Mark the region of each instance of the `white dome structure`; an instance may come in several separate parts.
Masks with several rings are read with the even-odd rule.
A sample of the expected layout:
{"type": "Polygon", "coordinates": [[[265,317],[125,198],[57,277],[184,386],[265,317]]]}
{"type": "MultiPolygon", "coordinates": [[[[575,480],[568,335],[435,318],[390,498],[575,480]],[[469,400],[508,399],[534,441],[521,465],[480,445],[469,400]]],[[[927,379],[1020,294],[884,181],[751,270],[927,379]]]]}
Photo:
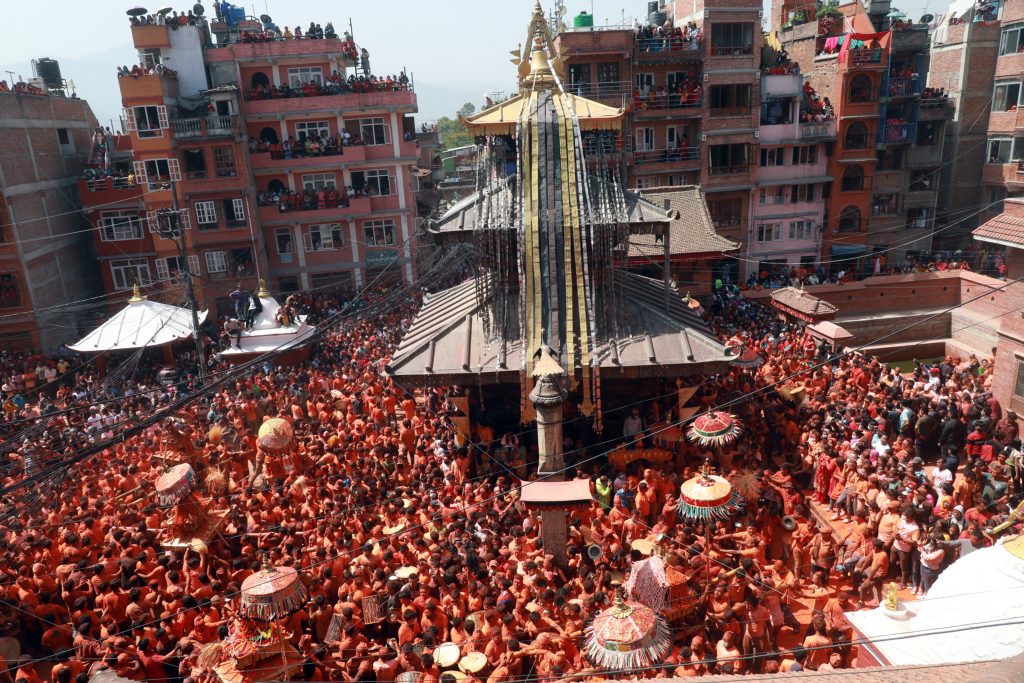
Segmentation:
{"type": "Polygon", "coordinates": [[[847,612],[846,617],[858,633],[855,638],[869,641],[860,646],[881,665],[926,665],[1006,659],[1024,653],[1024,536],[1018,536],[991,547],[977,550],[960,558],[941,573],[925,599],[903,604],[910,616],[903,621],[889,616],[882,606],[870,611],[847,612]]]}
{"type": "Polygon", "coordinates": [[[232,337],[232,347],[222,352],[224,356],[239,356],[291,349],[302,346],[311,342],[316,327],[307,324],[305,315],[296,316],[289,326],[281,326],[276,318],[281,305],[266,289],[265,284],[261,279],[259,289],[256,294],[262,306],[262,311],[257,315],[251,330],[242,331],[238,344],[241,348],[236,347],[232,337]]]}

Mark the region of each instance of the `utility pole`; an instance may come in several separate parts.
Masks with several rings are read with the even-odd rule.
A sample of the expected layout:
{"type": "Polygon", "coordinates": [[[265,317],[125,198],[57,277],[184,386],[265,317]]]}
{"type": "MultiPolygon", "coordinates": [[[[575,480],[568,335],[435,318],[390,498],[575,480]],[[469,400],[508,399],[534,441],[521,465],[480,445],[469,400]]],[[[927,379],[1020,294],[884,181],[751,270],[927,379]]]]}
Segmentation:
{"type": "Polygon", "coordinates": [[[199,327],[198,308],[194,290],[191,269],[186,249],[184,233],[176,191],[176,181],[170,180],[170,188],[173,208],[160,210],[157,217],[157,227],[158,233],[162,238],[174,240],[178,248],[180,262],[184,278],[186,293],[186,298],[191,311],[198,378],[201,385],[205,381],[205,361],[199,327]]]}

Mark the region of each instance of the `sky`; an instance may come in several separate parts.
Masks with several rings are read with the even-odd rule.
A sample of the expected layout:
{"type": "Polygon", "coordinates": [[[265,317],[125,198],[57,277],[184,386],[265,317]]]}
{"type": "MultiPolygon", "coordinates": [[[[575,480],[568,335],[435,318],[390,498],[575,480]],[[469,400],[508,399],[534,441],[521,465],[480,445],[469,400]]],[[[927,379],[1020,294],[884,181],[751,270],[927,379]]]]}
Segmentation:
{"type": "MultiPolygon", "coordinates": [[[[454,112],[467,100],[479,106],[488,92],[513,90],[516,74],[508,53],[524,41],[534,0],[391,0],[387,2],[339,2],[335,0],[259,0],[245,4],[250,13],[269,14],[278,26],[333,22],[339,33],[352,22],[356,42],[370,51],[372,71],[376,74],[396,73],[404,67],[416,83],[420,121],[431,121],[454,112]]],[[[32,58],[47,57],[59,60],[63,78],[73,80],[79,96],[88,100],[100,123],[108,124],[119,116],[121,109],[115,67],[137,61],[125,10],[134,5],[131,1],[106,0],[84,3],[79,0],[46,0],[45,9],[33,2],[4,3],[5,25],[24,29],[6,31],[0,56],[0,78],[8,79],[7,71],[30,78],[32,58]],[[43,20],[46,30],[37,30],[43,20]]],[[[598,25],[629,23],[646,12],[647,0],[565,0],[568,21],[581,10],[592,12],[598,25]]],[[[916,19],[926,12],[937,14],[945,10],[949,0],[894,0],[892,4],[916,19]]],[[[173,6],[180,10],[192,8],[192,1],[173,6]]],[[[141,5],[153,11],[165,4],[141,5]]],[[[208,15],[212,15],[212,2],[205,0],[208,15]]],[[[546,10],[555,0],[543,0],[546,10]]]]}

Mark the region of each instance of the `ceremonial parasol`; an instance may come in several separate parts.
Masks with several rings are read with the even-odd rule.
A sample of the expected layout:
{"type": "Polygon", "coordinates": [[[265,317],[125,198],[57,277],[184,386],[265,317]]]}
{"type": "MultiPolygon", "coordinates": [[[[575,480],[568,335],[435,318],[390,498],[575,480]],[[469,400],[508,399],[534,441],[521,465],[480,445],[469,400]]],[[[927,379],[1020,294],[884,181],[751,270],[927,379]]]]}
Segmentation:
{"type": "Polygon", "coordinates": [[[175,505],[194,491],[196,487],[196,476],[191,466],[187,462],[175,466],[163,473],[157,480],[155,486],[158,504],[165,507],[169,507],[175,505]]]}
{"type": "Polygon", "coordinates": [[[445,642],[437,646],[434,651],[434,658],[437,665],[442,669],[447,669],[455,667],[461,656],[460,646],[453,642],[445,642]]]}
{"type": "Polygon", "coordinates": [[[680,518],[689,521],[703,522],[726,519],[739,509],[741,501],[740,497],[733,489],[732,485],[723,477],[712,474],[709,467],[705,464],[698,475],[686,481],[681,485],[678,512],[680,518]]]}
{"type": "Polygon", "coordinates": [[[699,442],[701,446],[720,446],[733,442],[742,432],[742,426],[736,417],[724,411],[710,411],[699,416],[693,420],[687,433],[688,438],[693,442],[699,442]]]}
{"type": "Polygon", "coordinates": [[[763,358],[756,350],[752,348],[743,350],[739,355],[730,362],[730,366],[749,369],[760,367],[764,362],[763,358]]]}
{"type": "Polygon", "coordinates": [[[620,593],[612,607],[599,613],[585,630],[583,648],[586,658],[596,667],[617,671],[626,671],[655,666],[661,662],[670,650],[672,637],[668,623],[650,608],[638,602],[627,602],[620,593]]]}
{"type": "Polygon", "coordinates": [[[632,564],[629,578],[623,587],[630,598],[643,604],[657,612],[662,611],[665,607],[668,584],[663,558],[656,556],[652,556],[632,564]]]}
{"type": "Polygon", "coordinates": [[[239,611],[241,615],[256,621],[267,622],[284,618],[299,610],[308,598],[307,590],[296,570],[290,567],[272,567],[265,565],[260,571],[248,577],[242,584],[239,611]]]}
{"type": "Polygon", "coordinates": [[[762,484],[757,472],[752,470],[743,470],[730,481],[735,491],[745,500],[749,503],[754,503],[760,498],[762,490],[762,484]]]}
{"type": "Polygon", "coordinates": [[[126,11],[126,14],[130,16],[141,16],[147,14],[147,9],[140,6],[136,6],[126,11]]]}
{"type": "Polygon", "coordinates": [[[284,451],[291,443],[294,436],[293,430],[290,424],[282,418],[272,418],[265,421],[260,427],[258,433],[258,440],[263,447],[268,450],[278,452],[284,451]]]}

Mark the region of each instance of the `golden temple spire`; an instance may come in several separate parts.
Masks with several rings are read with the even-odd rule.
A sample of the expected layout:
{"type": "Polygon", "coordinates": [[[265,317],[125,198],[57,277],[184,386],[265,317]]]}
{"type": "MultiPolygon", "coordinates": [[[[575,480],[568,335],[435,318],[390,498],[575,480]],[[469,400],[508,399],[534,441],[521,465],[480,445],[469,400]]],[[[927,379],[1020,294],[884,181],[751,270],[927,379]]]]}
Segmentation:
{"type": "Polygon", "coordinates": [[[138,284],[134,284],[132,291],[132,297],[129,298],[128,303],[135,303],[144,301],[148,298],[142,295],[138,284]]]}
{"type": "Polygon", "coordinates": [[[540,1],[536,0],[532,16],[528,27],[527,38],[523,52],[519,59],[512,61],[518,64],[521,92],[525,84],[532,89],[547,89],[555,87],[555,74],[562,78],[562,64],[554,48],[551,30],[545,17],[540,1]]]}
{"type": "Polygon", "coordinates": [[[258,283],[258,289],[255,295],[259,298],[265,298],[270,296],[270,293],[267,289],[265,280],[261,278],[258,283]]]}

